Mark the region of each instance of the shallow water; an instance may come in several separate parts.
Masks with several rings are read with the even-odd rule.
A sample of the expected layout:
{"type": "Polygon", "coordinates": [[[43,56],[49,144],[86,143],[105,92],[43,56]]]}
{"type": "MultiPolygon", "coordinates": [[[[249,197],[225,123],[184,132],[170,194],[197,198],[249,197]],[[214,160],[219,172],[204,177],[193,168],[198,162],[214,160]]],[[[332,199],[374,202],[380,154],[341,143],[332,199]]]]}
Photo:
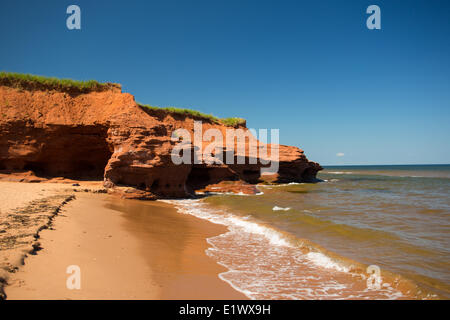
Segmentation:
{"type": "Polygon", "coordinates": [[[314,184],[294,184],[260,187],[264,194],[252,196],[217,195],[200,200],[183,200],[175,202],[182,212],[228,226],[229,232],[208,240],[212,246],[207,253],[231,271],[222,274],[221,278],[252,298],[311,299],[352,299],[450,298],[450,165],[442,166],[359,166],[326,168],[317,176],[325,182],[314,184]],[[370,276],[366,269],[371,264],[381,269],[381,284],[375,288],[367,286],[367,280],[370,276]]]}

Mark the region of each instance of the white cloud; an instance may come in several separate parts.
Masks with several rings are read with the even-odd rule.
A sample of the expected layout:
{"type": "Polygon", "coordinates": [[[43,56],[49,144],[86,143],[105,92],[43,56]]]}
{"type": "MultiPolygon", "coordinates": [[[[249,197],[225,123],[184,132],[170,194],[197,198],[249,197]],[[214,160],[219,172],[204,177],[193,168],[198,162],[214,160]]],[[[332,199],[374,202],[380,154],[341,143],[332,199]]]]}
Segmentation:
{"type": "Polygon", "coordinates": [[[340,152],[335,155],[338,157],[343,157],[345,154],[341,152],[340,152]]]}

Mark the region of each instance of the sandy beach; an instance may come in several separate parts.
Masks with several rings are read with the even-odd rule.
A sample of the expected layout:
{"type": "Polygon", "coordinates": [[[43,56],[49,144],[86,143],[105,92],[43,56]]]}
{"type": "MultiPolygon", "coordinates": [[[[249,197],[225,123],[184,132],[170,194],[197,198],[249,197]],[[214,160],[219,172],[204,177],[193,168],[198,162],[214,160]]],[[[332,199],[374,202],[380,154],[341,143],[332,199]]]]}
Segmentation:
{"type": "MultiPolygon", "coordinates": [[[[208,246],[206,238],[225,232],[225,228],[178,212],[169,204],[154,201],[122,200],[106,194],[95,194],[87,192],[75,192],[71,186],[66,184],[0,182],[2,190],[1,222],[9,221],[18,209],[29,206],[34,200],[41,203],[30,216],[34,215],[42,217],[24,230],[15,227],[16,235],[29,234],[29,239],[20,246],[12,246],[7,250],[2,250],[0,254],[3,272],[2,278],[8,283],[3,287],[8,299],[232,299],[246,299],[246,297],[217,276],[226,270],[204,253],[208,246]],[[66,272],[69,266],[79,266],[81,289],[68,289],[66,283],[71,274],[66,272]],[[41,205],[45,199],[52,199],[52,205],[41,205]],[[50,213],[46,215],[38,212],[39,208],[50,213]],[[13,197],[19,192],[23,192],[23,197],[13,197]],[[42,224],[49,227],[42,230],[42,224]],[[17,261],[13,262],[12,255],[17,261]]],[[[83,183],[79,188],[84,191],[83,183]]],[[[2,245],[6,242],[3,236],[2,245]]]]}

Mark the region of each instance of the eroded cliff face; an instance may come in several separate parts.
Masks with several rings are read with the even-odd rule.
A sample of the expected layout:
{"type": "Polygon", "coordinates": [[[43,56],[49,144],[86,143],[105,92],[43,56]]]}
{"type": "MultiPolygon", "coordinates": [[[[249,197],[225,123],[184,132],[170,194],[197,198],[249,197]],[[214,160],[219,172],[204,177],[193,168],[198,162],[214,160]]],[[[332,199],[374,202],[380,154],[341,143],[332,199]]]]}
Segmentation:
{"type": "MultiPolygon", "coordinates": [[[[238,141],[232,151],[234,157],[240,156],[245,160],[245,164],[205,163],[175,165],[171,158],[171,151],[181,141],[174,141],[171,137],[174,131],[181,128],[193,133],[195,120],[202,121],[201,127],[203,132],[211,128],[216,129],[225,135],[231,127],[205,119],[142,108],[135,101],[132,95],[121,92],[120,86],[111,84],[110,89],[98,92],[72,94],[40,88],[19,89],[2,85],[0,91],[0,171],[4,173],[30,172],[39,177],[63,177],[73,179],[104,179],[105,187],[128,198],[151,199],[166,197],[184,197],[193,194],[195,190],[255,193],[255,187],[248,185],[263,181],[280,182],[290,182],[313,181],[321,168],[319,164],[308,161],[302,150],[295,147],[279,146],[279,171],[261,176],[261,162],[250,164],[248,146],[239,151],[238,141]]],[[[209,143],[204,143],[202,148],[193,147],[185,151],[192,153],[192,157],[198,156],[209,143]]],[[[224,159],[231,150],[221,143],[218,153],[213,153],[214,157],[221,153],[224,159]]],[[[256,141],[258,148],[272,148],[256,141]]],[[[248,132],[244,125],[237,128],[248,132]]]]}

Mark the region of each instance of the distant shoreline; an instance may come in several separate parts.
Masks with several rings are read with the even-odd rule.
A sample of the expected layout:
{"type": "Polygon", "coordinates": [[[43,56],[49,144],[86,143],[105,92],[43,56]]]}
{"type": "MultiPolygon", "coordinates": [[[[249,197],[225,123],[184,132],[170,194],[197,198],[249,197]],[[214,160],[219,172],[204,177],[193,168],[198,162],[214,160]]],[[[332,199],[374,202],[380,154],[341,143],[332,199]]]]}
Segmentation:
{"type": "Polygon", "coordinates": [[[450,166],[450,164],[381,164],[365,165],[358,164],[354,165],[322,165],[322,166],[325,170],[326,168],[341,167],[392,167],[394,166],[399,167],[418,166],[450,166]]]}

